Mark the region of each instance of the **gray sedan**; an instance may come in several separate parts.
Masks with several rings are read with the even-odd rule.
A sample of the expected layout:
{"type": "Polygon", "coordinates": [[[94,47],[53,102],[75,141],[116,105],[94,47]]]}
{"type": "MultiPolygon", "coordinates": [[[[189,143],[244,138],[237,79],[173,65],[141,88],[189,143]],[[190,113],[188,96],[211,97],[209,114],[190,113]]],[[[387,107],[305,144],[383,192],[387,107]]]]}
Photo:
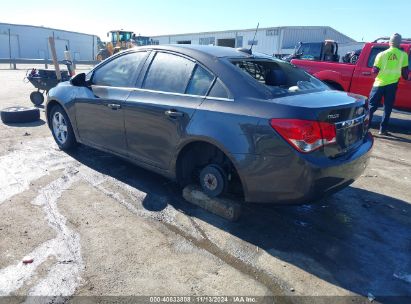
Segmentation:
{"type": "Polygon", "coordinates": [[[204,192],[210,196],[235,195],[247,202],[280,203],[304,203],[318,199],[345,187],[354,181],[365,169],[373,143],[372,137],[368,130],[368,103],[364,97],[331,90],[319,80],[290,64],[262,54],[253,54],[249,51],[222,47],[181,45],[177,46],[150,46],[132,49],[113,56],[98,65],[88,74],[79,74],[69,82],[61,83],[49,92],[46,110],[49,127],[59,147],[65,151],[80,143],[123,157],[138,165],[177,181],[183,186],[193,183],[200,184],[204,192]]]}

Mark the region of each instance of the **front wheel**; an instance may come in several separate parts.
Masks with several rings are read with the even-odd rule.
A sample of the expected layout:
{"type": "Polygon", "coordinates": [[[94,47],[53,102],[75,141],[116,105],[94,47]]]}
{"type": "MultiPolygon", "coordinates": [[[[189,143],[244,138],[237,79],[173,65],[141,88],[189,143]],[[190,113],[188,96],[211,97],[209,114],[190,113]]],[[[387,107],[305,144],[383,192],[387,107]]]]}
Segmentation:
{"type": "Polygon", "coordinates": [[[68,117],[66,113],[62,107],[57,105],[52,108],[49,118],[51,123],[51,130],[54,138],[56,142],[60,149],[64,150],[68,150],[76,146],[77,143],[75,137],[72,126],[68,117]]]}

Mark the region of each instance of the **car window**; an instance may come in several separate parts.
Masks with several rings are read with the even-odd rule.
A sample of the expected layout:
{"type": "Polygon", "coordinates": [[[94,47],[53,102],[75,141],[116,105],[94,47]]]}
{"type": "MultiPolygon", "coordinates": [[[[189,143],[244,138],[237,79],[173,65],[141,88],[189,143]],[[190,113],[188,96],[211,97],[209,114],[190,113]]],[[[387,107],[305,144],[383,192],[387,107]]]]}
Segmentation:
{"type": "Polygon", "coordinates": [[[156,55],[151,64],[144,81],[143,88],[158,91],[178,93],[184,93],[191,76],[195,63],[185,58],[172,54],[159,52],[156,55]]]}
{"type": "Polygon", "coordinates": [[[369,67],[373,67],[375,60],[376,57],[379,53],[388,49],[388,47],[373,47],[371,50],[368,60],[368,62],[367,66],[369,67]]]}
{"type": "Polygon", "coordinates": [[[322,44],[320,43],[305,43],[304,45],[303,43],[299,51],[302,54],[300,59],[313,60],[320,60],[321,54],[322,44]]]}
{"type": "Polygon", "coordinates": [[[194,95],[205,96],[207,93],[214,79],[214,76],[202,67],[198,65],[197,65],[190,81],[187,87],[186,92],[187,94],[194,95]]]}
{"type": "Polygon", "coordinates": [[[328,88],[324,83],[295,66],[283,61],[272,59],[233,59],[231,62],[241,70],[242,72],[247,74],[262,85],[263,85],[271,91],[273,95],[283,95],[323,90],[327,90],[328,88]]]}
{"type": "Polygon", "coordinates": [[[142,62],[146,55],[146,52],[137,52],[124,55],[116,58],[94,71],[92,79],[93,84],[102,86],[123,87],[133,87],[134,85],[133,81],[135,73],[142,62]]]}
{"type": "Polygon", "coordinates": [[[217,80],[210,91],[208,95],[209,97],[224,98],[229,98],[229,95],[226,88],[225,87],[218,78],[217,80]]]}

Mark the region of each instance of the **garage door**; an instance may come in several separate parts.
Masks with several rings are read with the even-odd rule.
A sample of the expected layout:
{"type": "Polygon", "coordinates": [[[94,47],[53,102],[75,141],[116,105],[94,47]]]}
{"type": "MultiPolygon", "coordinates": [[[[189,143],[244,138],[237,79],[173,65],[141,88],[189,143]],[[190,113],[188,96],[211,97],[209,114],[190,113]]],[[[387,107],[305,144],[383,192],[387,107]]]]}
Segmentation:
{"type": "Polygon", "coordinates": [[[235,39],[218,39],[217,41],[217,45],[219,46],[230,47],[234,48],[235,46],[235,39]]]}

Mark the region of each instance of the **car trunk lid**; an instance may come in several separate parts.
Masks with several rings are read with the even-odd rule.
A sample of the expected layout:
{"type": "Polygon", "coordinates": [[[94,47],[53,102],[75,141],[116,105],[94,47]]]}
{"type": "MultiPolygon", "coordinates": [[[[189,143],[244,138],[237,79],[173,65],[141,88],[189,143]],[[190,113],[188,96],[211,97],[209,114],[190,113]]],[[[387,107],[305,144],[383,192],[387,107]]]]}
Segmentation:
{"type": "Polygon", "coordinates": [[[300,94],[283,98],[273,99],[277,104],[293,106],[292,115],[290,111],[289,116],[300,119],[314,120],[320,122],[325,122],[334,125],[336,130],[336,140],[329,144],[325,143],[321,150],[330,158],[337,157],[349,152],[359,146],[364,138],[368,130],[368,103],[365,97],[358,95],[348,93],[333,91],[324,91],[316,93],[300,94]]]}

